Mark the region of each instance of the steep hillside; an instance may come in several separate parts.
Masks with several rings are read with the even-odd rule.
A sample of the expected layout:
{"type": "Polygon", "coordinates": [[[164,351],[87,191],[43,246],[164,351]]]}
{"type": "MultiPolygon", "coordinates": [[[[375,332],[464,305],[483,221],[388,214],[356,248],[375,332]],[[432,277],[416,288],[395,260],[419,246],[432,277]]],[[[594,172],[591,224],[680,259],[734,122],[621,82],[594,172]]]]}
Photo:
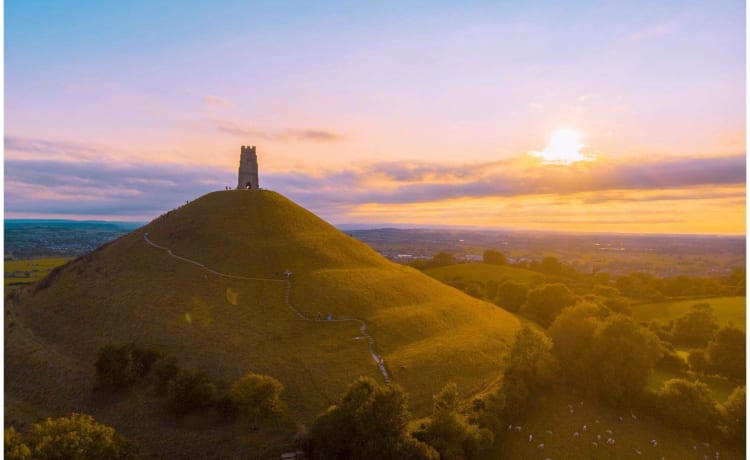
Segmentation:
{"type": "Polygon", "coordinates": [[[363,319],[391,376],[413,396],[411,406],[418,415],[428,412],[433,394],[448,381],[457,381],[463,395],[473,395],[497,380],[504,350],[519,324],[517,319],[503,310],[470,297],[408,267],[391,263],[364,244],[346,235],[280,195],[269,191],[229,191],[210,193],[97,250],[62,267],[36,285],[20,288],[6,304],[6,420],[29,421],[39,416],[60,415],[75,409],[94,414],[100,420],[146,442],[155,453],[181,443],[197,442],[206,432],[186,433],[180,426],[157,427],[143,417],[150,409],[131,401],[105,405],[91,396],[95,352],[106,343],[133,342],[176,355],[185,366],[206,371],[213,379],[229,383],[248,370],[272,375],[285,383],[290,412],[300,425],[306,424],[361,374],[382,379],[356,323],[301,322],[284,302],[285,270],[292,271],[290,303],[307,317],[350,316],[363,319]],[[149,244],[148,240],[172,252],[149,244]]]}

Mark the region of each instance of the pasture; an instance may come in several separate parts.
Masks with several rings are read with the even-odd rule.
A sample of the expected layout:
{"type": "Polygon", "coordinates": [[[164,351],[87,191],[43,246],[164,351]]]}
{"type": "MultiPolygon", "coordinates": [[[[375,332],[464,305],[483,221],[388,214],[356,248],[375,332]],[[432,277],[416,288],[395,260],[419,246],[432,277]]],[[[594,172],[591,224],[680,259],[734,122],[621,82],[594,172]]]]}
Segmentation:
{"type": "Polygon", "coordinates": [[[636,305],[632,306],[632,314],[639,321],[646,322],[657,319],[666,322],[682,316],[689,311],[692,306],[699,303],[706,303],[710,304],[718,321],[721,326],[731,323],[745,332],[746,314],[746,296],[734,296],[732,297],[717,297],[687,300],[669,301],[636,305]]]}

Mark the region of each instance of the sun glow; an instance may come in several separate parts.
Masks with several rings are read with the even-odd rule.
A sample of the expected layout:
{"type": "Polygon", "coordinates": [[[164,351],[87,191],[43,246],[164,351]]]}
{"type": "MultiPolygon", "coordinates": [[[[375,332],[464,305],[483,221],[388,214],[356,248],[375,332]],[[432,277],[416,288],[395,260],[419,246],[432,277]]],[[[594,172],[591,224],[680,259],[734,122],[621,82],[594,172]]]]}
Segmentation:
{"type": "Polygon", "coordinates": [[[572,129],[562,128],[553,132],[550,138],[548,145],[544,150],[531,152],[531,154],[543,159],[545,163],[560,164],[569,164],[581,161],[589,161],[592,159],[580,152],[584,146],[581,142],[579,132],[572,129]]]}

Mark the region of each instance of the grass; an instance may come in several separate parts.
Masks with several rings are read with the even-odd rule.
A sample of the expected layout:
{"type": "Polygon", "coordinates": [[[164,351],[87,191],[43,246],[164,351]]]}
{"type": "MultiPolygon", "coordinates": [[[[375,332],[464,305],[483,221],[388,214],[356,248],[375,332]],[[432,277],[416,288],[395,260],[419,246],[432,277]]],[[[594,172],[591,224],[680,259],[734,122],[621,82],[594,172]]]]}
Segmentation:
{"type": "MultiPolygon", "coordinates": [[[[282,196],[268,191],[228,191],[211,193],[58,270],[39,285],[22,287],[5,307],[15,326],[6,328],[6,384],[6,397],[18,403],[5,410],[8,417],[29,420],[29,406],[37,408],[37,415],[66,415],[72,408],[89,412],[127,435],[146,440],[150,453],[171,454],[185,447],[183,428],[140,422],[138,401],[125,400],[119,407],[90,405],[89,397],[96,351],[106,344],[132,342],[176,355],[185,368],[199,369],[226,386],[248,371],[272,375],[283,383],[290,416],[300,430],[343,393],[348,384],[361,375],[382,379],[354,323],[321,324],[298,321],[283,303],[283,283],[272,281],[246,281],[215,276],[196,266],[173,258],[143,241],[144,231],[155,242],[221,272],[250,277],[281,279],[285,269],[293,271],[292,303],[307,315],[353,316],[365,319],[393,379],[410,393],[410,407],[417,416],[429,413],[433,395],[449,381],[455,381],[467,399],[498,380],[503,355],[520,321],[502,309],[468,296],[409,267],[391,263],[363,243],[344,234],[282,196]],[[165,430],[164,436],[154,436],[149,430],[165,430]],[[71,391],[55,393],[61,385],[71,391]]],[[[192,442],[200,444],[228,442],[242,458],[254,456],[258,448],[210,431],[191,432],[192,442]]]]}
{"type": "Polygon", "coordinates": [[[32,283],[44,278],[53,269],[68,262],[71,258],[45,258],[41,259],[9,260],[4,261],[4,274],[5,272],[4,284],[6,291],[12,290],[21,285],[32,283]],[[15,272],[23,272],[22,276],[7,276],[15,272]],[[24,275],[28,273],[28,278],[24,275]]]}
{"type": "Polygon", "coordinates": [[[534,406],[529,408],[524,420],[517,423],[523,429],[502,432],[497,438],[492,452],[486,458],[541,459],[547,458],[560,459],[606,459],[661,458],[700,459],[705,455],[714,459],[714,452],[718,450],[721,458],[744,458],[744,452],[720,444],[717,440],[696,438],[689,433],[666,426],[661,421],[637,414],[633,414],[627,409],[614,409],[577,396],[560,392],[546,394],[539,398],[534,406]],[[609,436],[615,439],[615,444],[611,446],[605,445],[609,436]],[[648,442],[654,438],[658,444],[655,448],[648,442]],[[711,447],[705,447],[702,442],[709,442],[711,447]],[[543,448],[537,447],[541,443],[545,444],[543,448]],[[530,433],[534,438],[529,442],[530,433]],[[641,455],[636,454],[636,449],[640,451],[641,455]],[[612,430],[611,436],[606,430],[612,430]],[[584,432],[583,425],[588,426],[584,432]],[[637,421],[631,416],[636,415],[637,421]],[[599,443],[594,447],[593,442],[599,443]],[[569,405],[573,408],[572,414],[569,405]]]}
{"type": "Polygon", "coordinates": [[[464,263],[434,268],[425,270],[425,274],[442,281],[445,281],[461,277],[467,280],[473,280],[485,283],[490,280],[501,281],[507,279],[526,284],[543,279],[543,275],[537,272],[515,267],[494,265],[482,263],[464,263]]]}
{"type": "Polygon", "coordinates": [[[655,319],[663,321],[668,321],[679,317],[688,312],[693,305],[700,303],[706,303],[710,304],[717,319],[720,325],[725,325],[731,322],[737,327],[744,331],[746,326],[746,296],[736,296],[734,297],[717,297],[689,300],[669,301],[632,306],[632,314],[637,320],[647,322],[655,319]]]}

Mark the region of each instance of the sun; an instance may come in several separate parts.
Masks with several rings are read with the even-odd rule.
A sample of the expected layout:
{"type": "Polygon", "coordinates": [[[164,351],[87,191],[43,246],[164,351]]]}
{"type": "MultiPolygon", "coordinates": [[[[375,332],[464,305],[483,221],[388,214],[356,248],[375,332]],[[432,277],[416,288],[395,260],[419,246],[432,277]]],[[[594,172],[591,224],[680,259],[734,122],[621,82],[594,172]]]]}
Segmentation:
{"type": "Polygon", "coordinates": [[[569,164],[581,161],[589,161],[591,160],[580,151],[584,146],[581,141],[581,135],[576,129],[562,128],[554,131],[550,137],[547,147],[544,150],[531,152],[531,154],[543,159],[545,163],[564,164],[569,164]]]}

